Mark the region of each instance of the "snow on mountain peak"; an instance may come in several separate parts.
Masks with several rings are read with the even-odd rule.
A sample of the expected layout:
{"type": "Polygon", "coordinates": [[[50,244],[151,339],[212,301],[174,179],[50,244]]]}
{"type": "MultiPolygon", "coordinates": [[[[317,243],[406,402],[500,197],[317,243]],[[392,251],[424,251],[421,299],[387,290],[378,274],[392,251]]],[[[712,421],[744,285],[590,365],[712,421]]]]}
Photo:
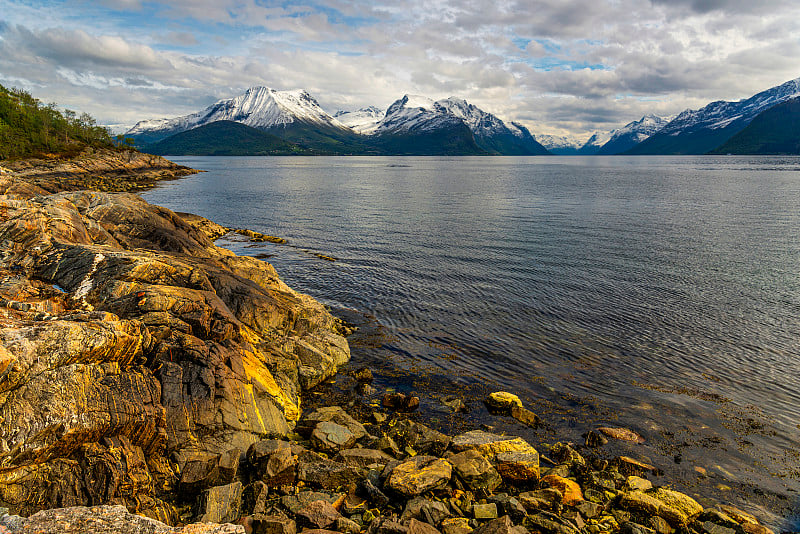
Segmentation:
{"type": "Polygon", "coordinates": [[[333,116],[340,122],[346,126],[361,134],[366,135],[373,133],[386,113],[381,109],[374,106],[370,106],[354,111],[337,111],[333,116]]]}

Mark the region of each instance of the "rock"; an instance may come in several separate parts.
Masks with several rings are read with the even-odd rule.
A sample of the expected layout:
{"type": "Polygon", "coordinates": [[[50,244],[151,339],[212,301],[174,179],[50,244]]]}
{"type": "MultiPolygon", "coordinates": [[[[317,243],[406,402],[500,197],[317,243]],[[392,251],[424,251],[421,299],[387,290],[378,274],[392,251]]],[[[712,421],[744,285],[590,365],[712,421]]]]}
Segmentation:
{"type": "Polygon", "coordinates": [[[551,514],[541,513],[534,514],[526,518],[525,524],[532,528],[536,532],[541,532],[549,534],[576,534],[577,530],[572,526],[560,521],[560,518],[551,514]]]}
{"type": "Polygon", "coordinates": [[[602,505],[588,501],[583,501],[575,505],[576,510],[584,517],[588,519],[593,519],[599,516],[603,512],[604,508],[602,505]]]}
{"type": "Polygon", "coordinates": [[[339,452],[334,460],[349,466],[364,468],[381,468],[395,459],[382,451],[373,449],[347,449],[339,452]]]}
{"type": "Polygon", "coordinates": [[[637,476],[630,476],[626,478],[625,485],[625,489],[629,491],[638,490],[645,491],[653,488],[653,484],[649,481],[637,476]]]}
{"type": "Polygon", "coordinates": [[[702,524],[702,532],[706,534],[736,534],[736,529],[726,527],[707,521],[702,524]]]}
{"type": "Polygon", "coordinates": [[[335,520],[334,526],[334,530],[341,533],[348,534],[358,534],[361,530],[361,526],[356,522],[345,517],[340,517],[335,520]]]}
{"type": "Polygon", "coordinates": [[[720,505],[720,509],[723,513],[731,518],[740,524],[747,523],[757,524],[759,523],[755,516],[751,514],[733,506],[729,505],[720,505]]]}
{"type": "Polygon", "coordinates": [[[252,517],[252,534],[296,534],[296,524],[294,520],[281,516],[257,514],[252,517]]]}
{"type": "Polygon", "coordinates": [[[661,487],[653,490],[649,494],[679,512],[678,514],[667,512],[665,508],[660,509],[658,515],[673,524],[685,524],[697,517],[703,512],[703,507],[692,498],[682,493],[661,487]]]}
{"type": "Polygon", "coordinates": [[[419,521],[413,518],[409,521],[408,528],[408,534],[442,534],[435,527],[428,523],[419,521]]]}
{"type": "Polygon", "coordinates": [[[516,405],[511,408],[510,415],[515,419],[521,423],[534,428],[541,426],[543,421],[533,412],[521,406],[516,406],[516,405]]]}
{"type": "Polygon", "coordinates": [[[244,487],[242,495],[242,511],[244,515],[262,515],[266,513],[266,505],[269,492],[267,484],[261,481],[256,481],[244,487]]]}
{"type": "Polygon", "coordinates": [[[462,399],[457,397],[447,397],[442,401],[444,405],[451,409],[455,413],[468,413],[469,409],[462,399]]]}
{"type": "Polygon", "coordinates": [[[496,468],[503,479],[513,484],[538,480],[540,472],[539,455],[532,447],[530,452],[506,452],[500,453],[495,456],[496,468]]]}
{"type": "Polygon", "coordinates": [[[329,421],[325,421],[317,424],[311,435],[311,444],[318,450],[325,452],[334,453],[352,447],[356,442],[356,438],[350,430],[346,427],[329,421]]]}
{"type": "Polygon", "coordinates": [[[545,510],[557,510],[561,505],[563,498],[562,492],[556,488],[545,488],[543,489],[520,493],[518,499],[528,511],[545,510]]]}
{"type": "Polygon", "coordinates": [[[330,490],[334,490],[353,487],[363,478],[363,470],[326,459],[312,453],[307,453],[300,456],[298,462],[298,480],[330,490]]]}
{"type": "Polygon", "coordinates": [[[236,521],[240,515],[243,486],[239,481],[223,486],[217,486],[204,491],[201,496],[199,502],[199,514],[201,522],[225,523],[236,521]]]}
{"type": "Polygon", "coordinates": [[[507,515],[515,522],[521,522],[527,514],[527,512],[525,508],[519,500],[504,493],[493,495],[488,497],[486,501],[496,504],[498,508],[498,514],[507,515]]]}
{"type": "Polygon", "coordinates": [[[363,384],[367,384],[372,383],[374,379],[372,371],[366,367],[362,367],[353,371],[350,375],[359,383],[363,384]]]}
{"type": "Polygon", "coordinates": [[[217,476],[215,481],[216,485],[224,485],[229,484],[235,481],[238,472],[240,460],[243,452],[235,448],[226,451],[221,454],[217,463],[217,476]]]}
{"type": "Polygon", "coordinates": [[[388,409],[400,412],[411,412],[417,409],[420,401],[419,397],[411,395],[406,395],[402,393],[396,392],[394,393],[386,393],[383,398],[382,405],[388,409]]]}
{"type": "Polygon", "coordinates": [[[374,506],[383,507],[389,503],[389,499],[368,477],[361,482],[360,487],[369,500],[374,506]]]}
{"type": "Polygon", "coordinates": [[[396,442],[404,448],[410,447],[421,454],[427,454],[435,456],[442,456],[452,441],[449,436],[430,428],[423,424],[409,420],[402,420],[397,423],[389,433],[388,437],[396,442]]]}
{"type": "Polygon", "coordinates": [[[645,442],[645,439],[637,433],[629,429],[624,428],[600,427],[596,430],[605,435],[614,439],[640,444],[645,442]]]}
{"type": "Polygon", "coordinates": [[[649,472],[656,472],[656,468],[653,466],[644,462],[639,461],[629,457],[622,456],[614,459],[612,464],[616,466],[621,474],[628,476],[630,475],[641,476],[649,472]]]}
{"type": "Polygon", "coordinates": [[[513,530],[512,522],[508,516],[503,516],[487,522],[481,525],[473,531],[476,534],[512,534],[513,530]]]}
{"type": "Polygon", "coordinates": [[[582,455],[575,450],[570,444],[558,442],[550,449],[550,456],[555,460],[561,464],[565,464],[573,468],[577,467],[582,468],[586,466],[586,462],[582,455]]]}
{"type": "Polygon", "coordinates": [[[474,530],[470,525],[468,519],[461,517],[457,518],[446,519],[441,522],[441,530],[443,534],[468,534],[474,530]]]}
{"type": "Polygon", "coordinates": [[[294,483],[296,459],[293,455],[290,443],[282,440],[269,439],[256,442],[249,447],[246,454],[247,462],[252,468],[255,475],[269,485],[274,486],[294,483]]]}
{"type": "Polygon", "coordinates": [[[486,504],[477,504],[473,505],[473,514],[476,519],[494,519],[498,517],[497,506],[495,503],[488,503],[486,504]]]}
{"type": "Polygon", "coordinates": [[[500,413],[510,414],[513,407],[523,408],[523,404],[519,397],[513,394],[506,392],[493,392],[484,401],[487,407],[490,411],[494,411],[500,413]]]}
{"type": "Polygon", "coordinates": [[[446,505],[440,502],[426,499],[422,497],[416,497],[408,501],[400,518],[400,522],[404,524],[413,519],[429,523],[434,526],[439,526],[442,521],[452,516],[446,505]]]}
{"type": "Polygon", "coordinates": [[[652,496],[640,490],[637,490],[625,493],[621,497],[619,504],[621,508],[638,512],[651,516],[657,516],[661,507],[664,503],[652,496]]]}
{"type": "Polygon", "coordinates": [[[655,531],[649,528],[639,524],[632,522],[625,522],[620,525],[620,534],[655,534],[655,531]]]}
{"type": "Polygon", "coordinates": [[[344,498],[344,494],[318,492],[314,491],[302,491],[294,495],[285,495],[280,500],[282,506],[292,514],[296,514],[313,502],[322,500],[332,505],[344,498]]]}
{"type": "Polygon", "coordinates": [[[502,480],[498,472],[486,458],[479,452],[475,450],[468,450],[449,457],[448,460],[455,470],[456,474],[463,483],[473,491],[484,490],[487,492],[491,492],[501,484],[502,480]]]}
{"type": "Polygon", "coordinates": [[[386,484],[393,490],[407,496],[416,496],[430,490],[444,486],[449,482],[452,474],[452,465],[444,459],[427,456],[419,456],[403,463],[394,468],[386,484]]]}
{"type": "Polygon", "coordinates": [[[773,531],[762,525],[748,522],[743,522],[740,526],[743,531],[747,534],[774,534],[773,531]]]}
{"type": "Polygon", "coordinates": [[[180,471],[181,475],[178,487],[181,494],[196,494],[205,489],[215,486],[229,484],[233,482],[238,471],[239,459],[241,454],[238,449],[232,449],[222,454],[214,454],[199,452],[193,452],[187,456],[180,471]]]}
{"type": "Polygon", "coordinates": [[[521,438],[517,437],[510,437],[493,434],[478,430],[473,430],[457,436],[452,439],[451,446],[457,452],[462,452],[471,449],[475,449],[487,456],[493,457],[499,453],[508,452],[518,452],[537,453],[534,448],[521,438]]]}
{"type": "Polygon", "coordinates": [[[19,534],[49,533],[70,534],[139,534],[143,533],[154,534],[246,534],[243,526],[227,524],[192,524],[179,529],[175,529],[157,520],[129,513],[124,506],[70,507],[40,511],[26,519],[19,534]]]}
{"type": "Polygon", "coordinates": [[[547,475],[541,479],[541,483],[545,484],[560,491],[562,495],[562,503],[566,505],[574,505],[584,500],[580,485],[572,480],[554,475],[547,475]]]}
{"type": "Polygon", "coordinates": [[[353,435],[358,440],[365,438],[368,434],[364,426],[347,413],[342,407],[336,406],[321,407],[306,415],[303,418],[298,424],[295,430],[303,436],[310,436],[314,429],[322,422],[331,422],[346,427],[353,435]]]}
{"type": "Polygon", "coordinates": [[[296,513],[296,520],[301,527],[305,527],[313,529],[325,529],[334,524],[341,516],[337,510],[328,502],[324,500],[317,500],[308,504],[296,513]]]}
{"type": "Polygon", "coordinates": [[[608,439],[598,432],[593,431],[589,431],[585,437],[585,445],[591,448],[598,448],[603,446],[608,443],[608,439]]]}

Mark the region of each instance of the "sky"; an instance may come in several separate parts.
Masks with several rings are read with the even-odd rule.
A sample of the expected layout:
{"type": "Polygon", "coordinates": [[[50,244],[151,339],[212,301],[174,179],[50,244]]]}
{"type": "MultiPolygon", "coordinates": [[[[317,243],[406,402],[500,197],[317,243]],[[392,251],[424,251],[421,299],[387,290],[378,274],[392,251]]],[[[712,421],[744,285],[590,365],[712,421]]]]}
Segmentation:
{"type": "Polygon", "coordinates": [[[164,3],[139,0],[0,0],[0,84],[26,90],[42,101],[93,115],[98,122],[120,133],[140,120],[185,115],[259,85],[280,89],[306,89],[329,113],[374,105],[384,109],[407,93],[435,98],[460,97],[505,120],[518,120],[533,132],[587,138],[593,131],[607,131],[651,113],[665,117],[718,100],[738,100],[800,76],[800,2],[793,0],[398,0],[310,0],[303,2],[256,0],[176,0],[164,3]]]}

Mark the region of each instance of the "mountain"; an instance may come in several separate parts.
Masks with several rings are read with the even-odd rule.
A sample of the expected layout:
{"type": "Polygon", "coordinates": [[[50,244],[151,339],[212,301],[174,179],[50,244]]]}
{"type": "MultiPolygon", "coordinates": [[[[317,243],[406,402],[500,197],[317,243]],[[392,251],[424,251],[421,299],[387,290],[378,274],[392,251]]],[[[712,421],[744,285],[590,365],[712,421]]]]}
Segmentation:
{"type": "Polygon", "coordinates": [[[210,123],[182,132],[178,133],[147,146],[143,150],[149,153],[159,155],[208,155],[212,156],[267,155],[312,155],[314,152],[284,140],[276,136],[238,122],[224,120],[210,123]]]}
{"type": "Polygon", "coordinates": [[[578,149],[577,154],[580,155],[594,155],[613,137],[617,130],[613,130],[606,132],[596,132],[578,149]]]}
{"type": "Polygon", "coordinates": [[[717,154],[751,154],[800,155],[800,97],[796,97],[774,106],[756,116],[745,128],[711,153],[717,154]]]}
{"type": "Polygon", "coordinates": [[[560,136],[544,134],[535,134],[534,136],[535,140],[548,150],[551,154],[558,155],[577,155],[579,150],[584,143],[573,137],[569,136],[560,136]]]}
{"type": "Polygon", "coordinates": [[[719,147],[745,128],[760,113],[780,103],[800,95],[800,77],[757,94],[747,99],[736,102],[719,101],[713,102],[698,110],[688,110],[681,113],[655,134],[626,152],[628,154],[704,154],[719,147]]]}
{"type": "Polygon", "coordinates": [[[363,135],[368,135],[374,132],[378,125],[385,115],[385,111],[374,106],[370,106],[356,111],[338,111],[332,116],[346,126],[363,135]]]}
{"type": "Polygon", "coordinates": [[[263,130],[304,147],[330,153],[360,153],[366,150],[356,133],[323,110],[315,99],[304,90],[279,91],[265,87],[252,87],[243,94],[230,99],[223,99],[199,112],[177,118],[140,121],[124,135],[134,138],[137,144],[150,144],[175,134],[218,121],[232,121],[263,130]]]}
{"type": "Polygon", "coordinates": [[[520,125],[512,123],[511,128],[495,116],[485,112],[461,99],[452,98],[436,101],[422,96],[406,95],[396,101],[388,108],[384,117],[376,127],[373,134],[377,143],[391,152],[395,150],[405,153],[410,148],[409,141],[414,145],[423,144],[419,141],[411,141],[415,138],[427,139],[426,143],[446,139],[448,154],[455,150],[468,154],[529,155],[547,154],[546,149],[536,142],[528,130],[520,125]]]}
{"type": "Polygon", "coordinates": [[[653,115],[647,115],[636,121],[631,122],[618,130],[614,130],[608,141],[599,148],[596,153],[598,155],[609,155],[620,154],[632,148],[656,133],[669,123],[669,119],[664,118],[653,115]]]}

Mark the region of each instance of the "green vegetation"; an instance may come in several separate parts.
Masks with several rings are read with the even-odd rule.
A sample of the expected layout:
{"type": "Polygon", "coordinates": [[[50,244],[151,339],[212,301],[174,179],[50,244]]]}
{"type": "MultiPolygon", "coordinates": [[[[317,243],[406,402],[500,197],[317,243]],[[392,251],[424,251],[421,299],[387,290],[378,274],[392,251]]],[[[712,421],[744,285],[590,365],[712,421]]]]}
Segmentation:
{"type": "Polygon", "coordinates": [[[260,130],[243,124],[231,121],[217,121],[196,128],[173,135],[156,143],[146,146],[143,151],[158,155],[195,155],[228,156],[251,155],[255,156],[272,155],[312,155],[317,153],[260,130]]]}
{"type": "Polygon", "coordinates": [[[52,155],[67,156],[76,154],[86,146],[101,147],[112,147],[113,143],[109,131],[105,128],[97,125],[94,119],[85,112],[78,117],[74,111],[67,110],[60,112],[54,103],[44,105],[25,91],[14,89],[8,89],[0,85],[0,160],[22,158],[41,155],[52,155]]]}
{"type": "Polygon", "coordinates": [[[777,105],[759,114],[747,127],[711,153],[716,154],[735,154],[752,155],[756,154],[771,155],[795,155],[800,154],[800,98],[795,98],[777,105]]]}

